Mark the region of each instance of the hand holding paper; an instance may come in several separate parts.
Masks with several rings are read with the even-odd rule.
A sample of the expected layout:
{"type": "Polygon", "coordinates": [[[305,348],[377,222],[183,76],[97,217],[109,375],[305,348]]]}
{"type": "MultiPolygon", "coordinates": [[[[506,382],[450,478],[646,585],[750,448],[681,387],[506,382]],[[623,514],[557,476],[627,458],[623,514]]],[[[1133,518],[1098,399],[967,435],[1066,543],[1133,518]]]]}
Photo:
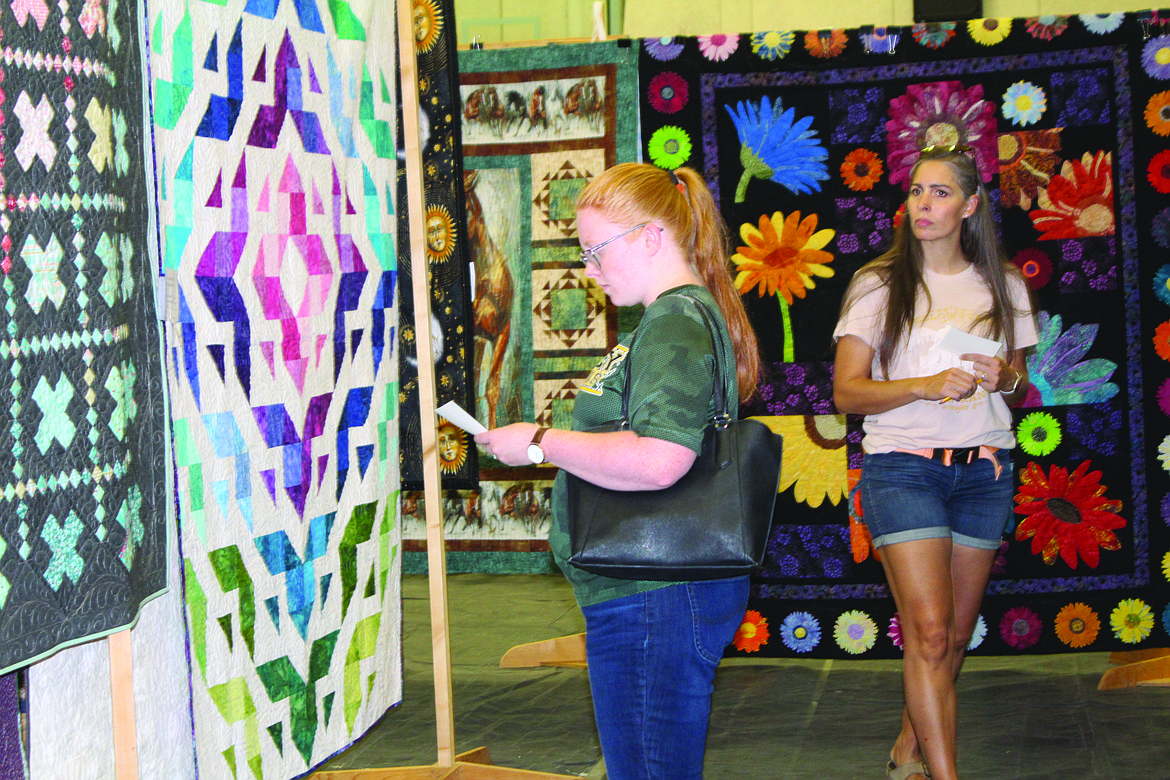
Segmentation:
{"type": "Polygon", "coordinates": [[[436,413],[448,421],[473,435],[484,432],[488,429],[454,401],[449,401],[436,409],[436,413]]]}
{"type": "MultiPolygon", "coordinates": [[[[965,332],[951,326],[947,326],[941,330],[942,336],[938,344],[939,348],[943,350],[959,356],[965,361],[970,361],[972,356],[983,356],[994,359],[998,358],[1003,349],[1003,345],[999,342],[965,332]]],[[[972,367],[967,369],[976,373],[977,382],[981,383],[987,379],[987,374],[972,362],[972,367]]],[[[939,403],[946,403],[955,399],[947,395],[939,403]]]]}
{"type": "Polygon", "coordinates": [[[1004,347],[1000,342],[974,335],[950,326],[941,329],[942,337],[938,344],[939,348],[957,355],[968,353],[973,353],[990,356],[998,356],[1004,347]]]}

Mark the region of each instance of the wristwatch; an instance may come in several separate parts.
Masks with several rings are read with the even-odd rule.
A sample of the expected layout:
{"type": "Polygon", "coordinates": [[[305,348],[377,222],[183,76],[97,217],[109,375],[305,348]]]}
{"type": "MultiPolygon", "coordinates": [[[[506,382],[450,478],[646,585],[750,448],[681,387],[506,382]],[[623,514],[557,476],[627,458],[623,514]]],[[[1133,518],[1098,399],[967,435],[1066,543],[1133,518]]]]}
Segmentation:
{"type": "Polygon", "coordinates": [[[540,464],[546,461],[545,453],[540,443],[544,435],[550,429],[546,427],[540,427],[536,432],[530,444],[528,445],[527,452],[528,457],[533,464],[540,464]]]}

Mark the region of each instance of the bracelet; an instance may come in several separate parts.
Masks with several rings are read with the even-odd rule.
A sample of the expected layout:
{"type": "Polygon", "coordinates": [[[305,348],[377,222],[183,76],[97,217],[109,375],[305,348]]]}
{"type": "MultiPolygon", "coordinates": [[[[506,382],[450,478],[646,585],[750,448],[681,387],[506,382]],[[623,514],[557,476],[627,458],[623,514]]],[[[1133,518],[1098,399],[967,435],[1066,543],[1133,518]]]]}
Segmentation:
{"type": "Polygon", "coordinates": [[[1016,393],[1023,378],[1024,378],[1024,374],[1021,372],[1017,372],[1016,379],[1011,388],[1003,394],[1010,395],[1016,393]]]}

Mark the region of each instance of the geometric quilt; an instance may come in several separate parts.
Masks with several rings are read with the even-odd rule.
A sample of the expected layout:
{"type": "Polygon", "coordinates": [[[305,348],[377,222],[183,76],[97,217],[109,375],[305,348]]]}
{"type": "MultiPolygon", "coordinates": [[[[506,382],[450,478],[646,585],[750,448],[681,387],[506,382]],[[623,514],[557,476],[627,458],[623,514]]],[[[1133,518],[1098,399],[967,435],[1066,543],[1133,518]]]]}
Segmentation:
{"type": "Polygon", "coordinates": [[[148,251],[148,177],[144,170],[141,53],[133,4],[17,3],[0,17],[0,31],[7,54],[0,66],[0,159],[4,164],[0,182],[0,339],[0,400],[0,610],[0,672],[27,664],[59,648],[130,626],[144,603],[165,587],[167,497],[163,386],[152,269],[148,251]]]}
{"type": "Polygon", "coordinates": [[[197,762],[210,777],[288,778],[301,774],[359,738],[401,696],[398,534],[397,359],[393,346],[395,320],[394,111],[393,4],[354,0],[217,3],[165,1],[148,3],[162,261],[166,277],[167,367],[173,410],[173,438],[197,762]]]}

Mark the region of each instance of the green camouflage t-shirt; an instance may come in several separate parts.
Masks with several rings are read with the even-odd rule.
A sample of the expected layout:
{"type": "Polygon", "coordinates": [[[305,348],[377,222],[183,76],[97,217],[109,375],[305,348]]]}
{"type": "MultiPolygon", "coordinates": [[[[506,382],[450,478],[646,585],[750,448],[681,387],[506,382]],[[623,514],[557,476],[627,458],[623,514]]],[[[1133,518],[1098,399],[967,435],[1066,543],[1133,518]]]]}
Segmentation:
{"type": "MultiPolygon", "coordinates": [[[[621,417],[621,396],[627,368],[633,367],[629,406],[631,427],[638,435],[670,441],[700,452],[704,428],[715,411],[713,392],[715,354],[712,341],[694,298],[705,302],[719,330],[726,356],[725,374],[731,417],[737,415],[738,399],[734,352],[720,309],[707,289],[694,284],[668,290],[648,306],[635,332],[625,338],[599,362],[578,390],[573,411],[573,431],[589,430],[621,417]],[[633,353],[628,346],[636,339],[633,353]]],[[[581,607],[673,584],[669,582],[616,579],[588,573],[568,563],[570,541],[566,505],[565,472],[557,475],[552,497],[553,520],[549,539],[556,561],[573,587],[581,607]]]]}

